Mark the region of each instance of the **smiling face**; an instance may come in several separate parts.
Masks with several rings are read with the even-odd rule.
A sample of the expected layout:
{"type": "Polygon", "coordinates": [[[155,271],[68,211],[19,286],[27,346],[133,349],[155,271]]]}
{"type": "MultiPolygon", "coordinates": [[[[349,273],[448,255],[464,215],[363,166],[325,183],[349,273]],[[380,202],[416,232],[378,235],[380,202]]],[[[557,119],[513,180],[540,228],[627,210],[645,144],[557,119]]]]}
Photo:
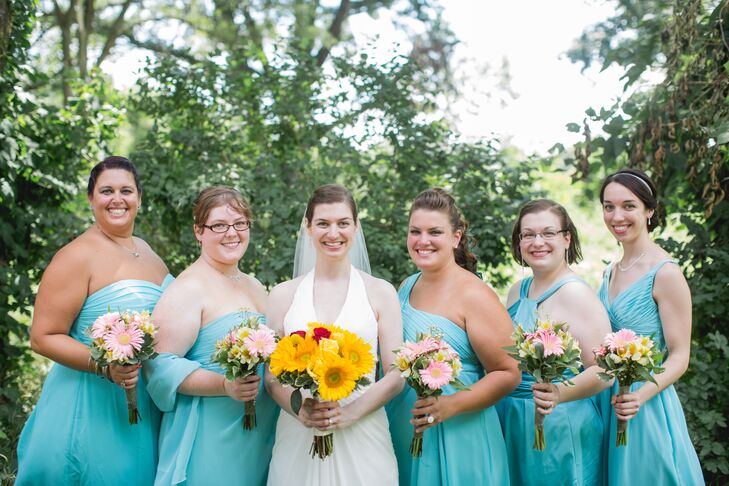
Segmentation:
{"type": "Polygon", "coordinates": [[[119,233],[126,232],[132,227],[141,202],[141,196],[136,187],[133,174],[123,169],[107,169],[99,174],[93,192],[88,198],[97,224],[106,231],[112,233],[119,233]]]}
{"type": "Polygon", "coordinates": [[[606,186],[603,195],[603,218],[607,227],[617,240],[622,243],[631,242],[642,236],[647,235],[647,219],[653,215],[654,211],[646,208],[645,204],[631,191],[621,184],[613,182],[606,186]]]}
{"type": "Polygon", "coordinates": [[[460,241],[462,235],[461,231],[453,231],[448,215],[444,212],[424,209],[417,209],[411,213],[409,224],[407,243],[408,252],[415,265],[421,270],[435,270],[455,261],[454,251],[460,241]]]}
{"type": "MultiPolygon", "coordinates": [[[[243,256],[248,247],[250,228],[243,231],[236,231],[233,227],[229,227],[225,233],[215,233],[210,228],[195,226],[195,235],[201,246],[202,253],[207,257],[224,265],[235,265],[243,256]]],[[[249,221],[246,217],[228,204],[211,209],[207,219],[205,226],[212,226],[219,223],[230,225],[243,221],[249,221]]]]}
{"type": "Polygon", "coordinates": [[[307,230],[319,257],[338,259],[346,257],[352,244],[357,226],[350,206],[344,202],[324,204],[318,204],[314,207],[311,221],[307,221],[307,230]]]}
{"type": "Polygon", "coordinates": [[[524,262],[534,270],[545,271],[552,271],[562,265],[566,266],[565,251],[569,248],[571,238],[569,232],[560,232],[563,230],[560,219],[554,212],[546,210],[538,212],[525,214],[522,218],[520,224],[520,232],[521,236],[519,248],[524,262]]]}

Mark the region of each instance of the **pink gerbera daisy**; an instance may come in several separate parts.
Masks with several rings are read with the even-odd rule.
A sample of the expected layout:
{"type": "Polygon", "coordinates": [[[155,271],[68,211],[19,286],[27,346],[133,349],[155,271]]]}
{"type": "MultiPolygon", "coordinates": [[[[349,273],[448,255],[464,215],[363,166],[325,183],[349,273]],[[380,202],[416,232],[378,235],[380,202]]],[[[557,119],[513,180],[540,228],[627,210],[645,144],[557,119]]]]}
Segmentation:
{"type": "Polygon", "coordinates": [[[135,326],[128,326],[119,319],[103,337],[105,346],[108,350],[112,352],[112,359],[116,361],[123,361],[133,357],[136,351],[140,349],[144,341],[144,332],[135,326]]]}
{"type": "Polygon", "coordinates": [[[244,340],[244,345],[251,355],[266,358],[272,354],[276,347],[275,339],[271,333],[265,329],[258,329],[251,332],[244,340]]]}
{"type": "Polygon", "coordinates": [[[605,344],[609,347],[610,351],[615,351],[620,348],[624,348],[631,342],[636,339],[636,333],[629,329],[622,329],[616,332],[608,334],[605,339],[605,344]]]}
{"type": "Polygon", "coordinates": [[[452,369],[449,364],[441,361],[432,361],[426,368],[420,371],[420,376],[424,384],[433,390],[437,390],[448,384],[451,380],[453,374],[452,369]]]}
{"type": "Polygon", "coordinates": [[[559,356],[564,353],[564,346],[561,338],[553,332],[549,330],[540,330],[535,333],[534,341],[542,344],[544,352],[542,356],[547,357],[552,355],[559,356]]]}
{"type": "Polygon", "coordinates": [[[91,337],[95,339],[103,338],[106,333],[111,329],[113,325],[120,321],[120,314],[117,312],[112,312],[100,316],[93,322],[91,330],[91,337]]]}

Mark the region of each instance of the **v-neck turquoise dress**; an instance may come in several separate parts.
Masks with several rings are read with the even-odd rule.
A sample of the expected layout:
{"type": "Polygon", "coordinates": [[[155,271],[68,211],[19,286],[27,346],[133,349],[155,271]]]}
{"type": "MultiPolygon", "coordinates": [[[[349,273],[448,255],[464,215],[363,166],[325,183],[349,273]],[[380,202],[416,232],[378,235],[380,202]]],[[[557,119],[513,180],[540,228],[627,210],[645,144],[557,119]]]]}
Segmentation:
{"type": "Polygon", "coordinates": [[[251,312],[233,312],[222,316],[204,326],[200,331],[194,344],[184,357],[165,352],[145,364],[144,371],[148,379],[147,390],[163,414],[159,437],[159,462],[155,485],[186,485],[227,486],[231,484],[265,485],[273,444],[275,423],[280,409],[264,389],[263,382],[263,366],[259,367],[258,374],[261,378],[256,404],[257,426],[252,430],[243,429],[244,403],[225,396],[194,396],[177,393],[178,387],[192,372],[200,368],[224,375],[223,369],[211,361],[216,342],[224,337],[231,329],[251,316],[264,316],[251,312]]]}
{"type": "MultiPolygon", "coordinates": [[[[703,485],[704,481],[699,461],[689,435],[682,407],[673,384],[642,405],[637,415],[628,422],[628,446],[615,447],[617,420],[607,394],[603,395],[604,414],[606,421],[606,432],[609,436],[607,450],[608,484],[622,486],[629,484],[670,486],[675,485],[703,485]]],[[[674,264],[673,260],[667,259],[660,262],[611,301],[609,297],[609,285],[614,266],[610,264],[605,273],[599,296],[607,310],[613,331],[629,328],[640,335],[653,335],[653,339],[665,350],[666,346],[658,307],[653,298],[653,289],[656,273],[667,263],[674,264]]],[[[635,383],[631,389],[638,389],[644,383],[635,383]]],[[[613,387],[613,393],[617,393],[617,382],[613,387]]]]}
{"type": "MultiPolygon", "coordinates": [[[[522,371],[522,381],[514,391],[496,404],[507,448],[512,485],[570,485],[574,486],[603,484],[603,424],[597,399],[593,397],[559,404],[544,420],[546,447],[544,451],[533,450],[533,444],[535,431],[534,422],[535,408],[531,386],[536,382],[530,374],[522,371]]],[[[574,281],[585,283],[579,277],[571,276],[556,282],[541,295],[533,299],[527,296],[534,277],[527,277],[521,282],[519,299],[510,306],[508,310],[515,327],[519,323],[527,332],[535,330],[538,307],[564,285],[574,281]]],[[[574,376],[568,372],[565,377],[574,376]]]]}
{"type": "MultiPolygon", "coordinates": [[[[18,473],[15,485],[65,485],[112,486],[122,484],[151,485],[154,480],[157,462],[157,439],[160,420],[160,413],[145,390],[144,380],[140,377],[137,388],[137,404],[141,419],[137,425],[129,425],[125,394],[121,387],[91,373],[75,370],[56,363],[51,369],[44,383],[40,398],[22,432],[18,446],[18,473]]],[[[70,337],[84,344],[90,344],[90,339],[84,332],[99,316],[110,311],[152,311],[163,291],[174,280],[169,274],[160,286],[144,280],[129,279],[117,281],[99,290],[87,297],[70,331],[70,337]]]]}
{"type": "MultiPolygon", "coordinates": [[[[444,486],[481,485],[506,486],[510,484],[505,445],[496,411],[493,407],[458,415],[426,430],[423,435],[422,458],[412,459],[409,449],[413,431],[411,410],[417,397],[413,389],[406,385],[404,390],[386,406],[398,467],[401,486],[444,486]]],[[[465,385],[472,385],[482,378],[485,372],[463,329],[445,317],[424,312],[412,307],[409,300],[411,290],[419,277],[420,272],[408,278],[399,290],[405,341],[415,341],[418,332],[426,332],[435,327],[460,356],[463,367],[460,378],[465,385]]],[[[453,387],[446,386],[444,396],[457,392],[453,387]]]]}

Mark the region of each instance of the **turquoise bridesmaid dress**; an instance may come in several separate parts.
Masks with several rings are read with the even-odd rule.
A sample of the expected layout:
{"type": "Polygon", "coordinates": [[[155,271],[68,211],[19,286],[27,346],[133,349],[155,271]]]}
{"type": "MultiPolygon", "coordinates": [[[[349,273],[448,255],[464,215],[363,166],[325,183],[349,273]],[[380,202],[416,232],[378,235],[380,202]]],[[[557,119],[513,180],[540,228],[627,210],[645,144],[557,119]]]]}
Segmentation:
{"type": "Polygon", "coordinates": [[[163,413],[159,439],[159,462],[155,485],[204,485],[208,486],[238,484],[265,485],[273,444],[274,428],[280,409],[263,388],[263,366],[258,371],[261,381],[256,403],[257,426],[252,430],[243,430],[244,403],[225,396],[204,397],[178,394],[177,387],[196,369],[201,368],[221,374],[225,372],[216,364],[211,362],[217,340],[221,339],[234,327],[250,316],[261,315],[253,312],[234,312],[222,316],[206,325],[200,330],[196,341],[184,358],[170,353],[163,353],[145,364],[144,368],[149,394],[163,413]]]}
{"type": "MultiPolygon", "coordinates": [[[[704,481],[700,464],[689,435],[681,404],[673,384],[642,405],[637,415],[628,422],[628,446],[615,447],[617,418],[610,404],[608,393],[604,395],[603,406],[606,423],[607,453],[608,484],[623,486],[627,484],[652,484],[664,486],[681,485],[703,485],[704,481]]],[[[608,266],[598,295],[607,309],[613,331],[629,328],[640,335],[653,335],[653,339],[665,350],[662,324],[656,303],[653,298],[653,286],[656,273],[666,263],[676,263],[667,258],[658,264],[610,301],[608,288],[614,266],[608,266]]],[[[642,383],[635,383],[631,390],[641,387],[642,383]]],[[[613,393],[617,393],[617,382],[613,388],[613,393]]]]}
{"type": "MultiPolygon", "coordinates": [[[[544,420],[546,447],[544,451],[533,450],[535,408],[531,386],[535,383],[534,377],[523,371],[521,384],[509,395],[496,404],[507,447],[511,480],[514,485],[595,485],[603,483],[603,424],[597,399],[591,398],[559,404],[544,420]]],[[[527,298],[533,278],[529,277],[522,281],[519,298],[508,310],[513,322],[530,331],[535,327],[538,306],[565,284],[574,281],[584,282],[579,278],[571,276],[558,281],[536,299],[527,298]]],[[[569,372],[568,377],[574,376],[569,372]]]]}
{"type": "MultiPolygon", "coordinates": [[[[161,414],[149,398],[141,376],[137,389],[137,401],[141,419],[137,425],[129,425],[125,394],[120,387],[95,375],[54,364],[47,376],[38,402],[23,430],[18,445],[18,473],[15,485],[84,485],[97,486],[126,484],[151,485],[154,480],[157,461],[157,438],[161,414]]],[[[168,275],[161,286],[142,280],[120,280],[97,291],[88,297],[70,331],[70,337],[86,345],[91,341],[83,332],[99,316],[111,310],[152,311],[163,291],[174,278],[168,275]]]]}
{"type": "MultiPolygon", "coordinates": [[[[409,448],[413,433],[411,410],[416,400],[416,395],[413,389],[406,385],[405,389],[386,406],[393,443],[398,463],[400,485],[438,486],[485,485],[509,485],[509,473],[507,465],[506,451],[497,414],[493,407],[452,417],[446,421],[424,431],[422,457],[418,459],[411,458],[409,448]]],[[[404,327],[404,340],[415,341],[418,332],[426,332],[436,327],[461,358],[463,366],[460,378],[465,385],[472,385],[484,376],[484,370],[469,342],[466,332],[447,318],[418,310],[412,307],[409,302],[410,293],[420,274],[408,278],[399,291],[404,327]]],[[[443,394],[450,395],[457,391],[449,385],[443,394]]]]}

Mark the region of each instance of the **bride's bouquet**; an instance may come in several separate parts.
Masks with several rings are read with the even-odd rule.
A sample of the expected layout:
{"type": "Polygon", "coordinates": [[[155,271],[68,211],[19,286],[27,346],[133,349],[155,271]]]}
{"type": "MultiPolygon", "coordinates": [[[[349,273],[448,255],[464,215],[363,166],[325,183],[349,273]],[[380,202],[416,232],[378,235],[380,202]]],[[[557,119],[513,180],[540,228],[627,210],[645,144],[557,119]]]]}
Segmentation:
{"type": "MultiPolygon", "coordinates": [[[[156,354],[153,347],[154,338],[157,330],[151,319],[149,312],[124,311],[122,312],[110,312],[98,317],[84,332],[92,339],[89,346],[91,357],[96,364],[97,370],[101,369],[108,374],[108,366],[112,364],[123,365],[139,364],[146,359],[154,358],[156,354]]],[[[128,412],[128,420],[130,424],[137,424],[140,417],[137,406],[137,392],[136,387],[125,390],[128,412]]]]}
{"type": "MultiPolygon", "coordinates": [[[[537,319],[535,331],[530,333],[525,332],[521,325],[517,326],[511,337],[515,344],[504,348],[508,351],[509,355],[518,361],[519,369],[533,376],[538,383],[549,383],[558,380],[571,385],[570,381],[563,376],[568,369],[575,374],[579,373],[581,351],[578,343],[568,331],[566,323],[562,322],[553,322],[547,319],[537,319]]],[[[534,450],[544,451],[546,444],[544,433],[544,416],[535,409],[535,437],[533,445],[534,450]]]]}
{"type": "MultiPolygon", "coordinates": [[[[660,373],[665,370],[658,364],[662,362],[663,354],[651,337],[637,335],[634,331],[627,329],[623,329],[606,335],[601,346],[592,350],[598,366],[605,371],[597,375],[606,382],[617,378],[619,387],[618,395],[630,393],[630,388],[633,383],[641,381],[648,381],[657,384],[652,375],[660,373]]],[[[619,420],[617,426],[616,446],[627,446],[627,430],[628,422],[619,420]]]]}
{"type": "MultiPolygon", "coordinates": [[[[211,359],[212,362],[216,363],[225,371],[225,375],[228,380],[234,380],[239,377],[243,378],[255,374],[259,365],[268,361],[276,346],[276,336],[273,330],[260,323],[259,317],[250,317],[243,322],[232,328],[224,338],[216,342],[215,351],[211,359]]],[[[243,418],[243,427],[247,430],[251,430],[256,427],[255,400],[245,401],[245,412],[243,418]]]]}
{"type": "MultiPolygon", "coordinates": [[[[395,352],[395,360],[392,366],[397,368],[408,385],[414,389],[418,398],[441,396],[443,389],[446,385],[451,385],[460,390],[469,389],[457,378],[462,368],[460,357],[444,339],[434,331],[430,333],[418,333],[415,342],[405,341],[395,352]]],[[[421,457],[423,436],[422,432],[414,432],[410,447],[411,457],[421,457]]],[[[428,420],[431,424],[432,415],[428,420]]]]}
{"type": "MultiPolygon", "coordinates": [[[[301,388],[308,390],[314,398],[329,401],[338,401],[346,398],[358,388],[370,384],[369,376],[374,366],[375,360],[371,346],[355,334],[336,326],[318,323],[309,323],[306,331],[296,331],[280,340],[270,358],[270,370],[280,383],[294,388],[291,398],[291,408],[297,415],[302,404],[301,388]]],[[[333,434],[316,430],[310,452],[313,457],[325,458],[333,453],[333,434]]]]}

